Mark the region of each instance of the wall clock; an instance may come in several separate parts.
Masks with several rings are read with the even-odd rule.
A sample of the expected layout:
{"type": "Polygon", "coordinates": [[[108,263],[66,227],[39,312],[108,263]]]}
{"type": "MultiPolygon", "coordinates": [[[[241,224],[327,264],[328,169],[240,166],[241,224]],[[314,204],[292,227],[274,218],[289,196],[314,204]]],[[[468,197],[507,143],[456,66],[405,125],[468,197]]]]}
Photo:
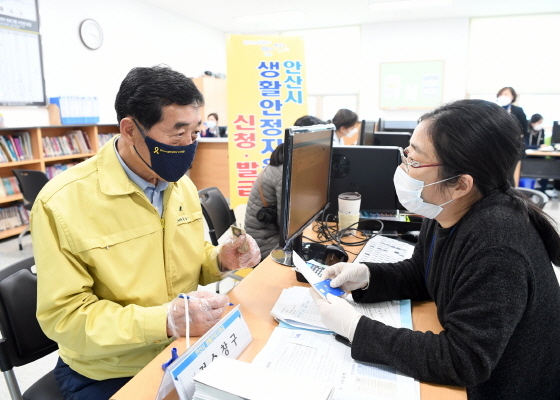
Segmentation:
{"type": "Polygon", "coordinates": [[[81,39],[84,45],[90,49],[95,50],[101,46],[103,42],[103,33],[100,25],[94,20],[90,19],[86,19],[81,23],[79,31],[81,39]]]}

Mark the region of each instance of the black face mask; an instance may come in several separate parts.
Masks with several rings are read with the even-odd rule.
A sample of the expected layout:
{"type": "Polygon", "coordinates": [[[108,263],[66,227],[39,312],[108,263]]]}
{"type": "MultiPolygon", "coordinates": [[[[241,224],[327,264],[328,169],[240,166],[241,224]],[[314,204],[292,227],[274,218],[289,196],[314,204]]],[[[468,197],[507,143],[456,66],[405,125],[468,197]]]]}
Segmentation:
{"type": "Polygon", "coordinates": [[[184,146],[172,146],[157,141],[145,135],[137,122],[133,118],[133,121],[141,134],[149,150],[150,155],[151,167],[140,155],[134,145],[134,149],[147,166],[151,169],[164,180],[168,182],[176,182],[184,175],[191,166],[195,155],[198,143],[196,141],[190,145],[184,146]]]}

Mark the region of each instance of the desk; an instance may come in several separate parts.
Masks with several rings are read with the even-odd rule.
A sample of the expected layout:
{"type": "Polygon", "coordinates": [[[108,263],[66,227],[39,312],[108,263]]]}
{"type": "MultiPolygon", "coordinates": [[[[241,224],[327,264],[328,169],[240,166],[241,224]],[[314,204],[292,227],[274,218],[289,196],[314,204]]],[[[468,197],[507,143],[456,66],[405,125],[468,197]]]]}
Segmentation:
{"type": "MultiPolygon", "coordinates": [[[[294,271],[290,268],[277,264],[269,256],[250,274],[239,283],[228,295],[233,303],[241,305],[241,310],[254,339],[238,359],[245,362],[251,362],[263,347],[278,324],[270,315],[270,311],[274,305],[282,290],[294,286],[310,286],[296,280],[294,271]]],[[[185,349],[185,338],[176,341],[150,363],[111,398],[115,400],[153,400],[156,394],[163,375],[161,366],[170,356],[170,347],[177,347],[181,354],[185,349]]],[[[413,302],[412,313],[414,330],[440,332],[442,328],[437,319],[435,306],[433,302],[413,302]]],[[[424,383],[420,383],[421,400],[466,400],[466,393],[464,388],[424,383]]],[[[192,338],[191,343],[196,342],[192,338]]]]}
{"type": "Polygon", "coordinates": [[[537,178],[560,179],[560,155],[560,151],[553,151],[551,152],[535,150],[526,150],[526,154],[528,157],[521,160],[521,170],[520,177],[537,178]],[[553,157],[551,160],[544,157],[553,157]]]}

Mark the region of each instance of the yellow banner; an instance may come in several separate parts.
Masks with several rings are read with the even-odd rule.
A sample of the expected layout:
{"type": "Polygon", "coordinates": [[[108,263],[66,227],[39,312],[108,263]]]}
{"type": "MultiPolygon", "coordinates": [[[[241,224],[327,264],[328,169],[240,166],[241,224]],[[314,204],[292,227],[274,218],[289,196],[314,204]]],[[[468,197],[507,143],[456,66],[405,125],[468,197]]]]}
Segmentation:
{"type": "Polygon", "coordinates": [[[260,171],[268,164],[272,151],[283,142],[285,128],[291,126],[300,117],[308,114],[303,38],[293,36],[246,35],[227,35],[228,128],[229,148],[230,199],[232,208],[247,202],[252,187],[260,171]]]}

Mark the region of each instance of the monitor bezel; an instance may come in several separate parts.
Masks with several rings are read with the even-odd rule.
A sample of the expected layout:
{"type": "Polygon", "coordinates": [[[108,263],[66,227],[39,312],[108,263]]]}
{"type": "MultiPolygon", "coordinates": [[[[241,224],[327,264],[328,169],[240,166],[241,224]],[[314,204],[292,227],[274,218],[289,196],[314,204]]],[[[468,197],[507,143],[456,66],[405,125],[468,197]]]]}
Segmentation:
{"type": "Polygon", "coordinates": [[[333,138],[336,128],[333,123],[332,124],[316,125],[304,127],[293,126],[285,129],[283,171],[282,181],[281,218],[279,225],[280,231],[280,246],[284,247],[301,234],[329,205],[330,178],[332,166],[333,138]],[[287,185],[289,181],[291,184],[291,167],[294,136],[298,134],[321,131],[331,130],[329,161],[328,172],[327,187],[324,206],[316,213],[299,229],[295,233],[288,237],[290,218],[289,210],[290,208],[290,195],[291,185],[287,185]]]}

